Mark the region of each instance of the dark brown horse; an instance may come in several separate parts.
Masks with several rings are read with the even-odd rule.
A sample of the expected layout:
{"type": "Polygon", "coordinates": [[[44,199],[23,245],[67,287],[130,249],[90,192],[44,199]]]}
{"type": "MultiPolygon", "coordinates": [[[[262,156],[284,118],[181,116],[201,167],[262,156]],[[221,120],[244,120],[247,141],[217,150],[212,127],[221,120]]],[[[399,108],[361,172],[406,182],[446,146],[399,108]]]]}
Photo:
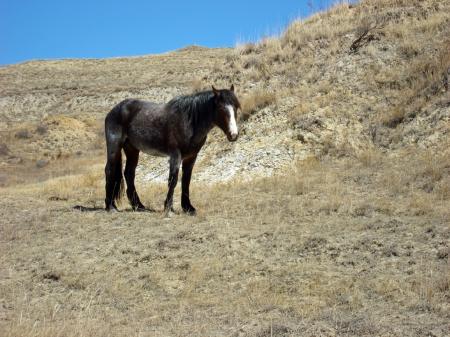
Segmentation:
{"type": "Polygon", "coordinates": [[[195,214],[196,210],[191,204],[189,196],[189,187],[193,168],[199,151],[205,143],[208,133],[214,126],[218,126],[226,135],[229,141],[236,141],[238,137],[238,131],[236,122],[237,114],[240,104],[234,93],[234,85],[229,89],[219,90],[215,89],[191,95],[177,97],[165,104],[160,104],[132,99],[123,100],[109,112],[105,120],[105,130],[107,149],[107,163],[105,168],[106,182],[106,210],[117,210],[115,201],[120,199],[123,184],[122,167],[122,148],[126,156],[126,164],[124,173],[127,186],[127,196],[134,210],[146,210],[137,194],[134,182],[135,178],[135,171],[138,161],[140,151],[157,156],[169,156],[170,167],[168,185],[168,192],[164,205],[164,209],[167,215],[173,210],[173,193],[178,180],[179,167],[182,163],[182,189],[181,204],[183,211],[189,214],[195,214]]]}

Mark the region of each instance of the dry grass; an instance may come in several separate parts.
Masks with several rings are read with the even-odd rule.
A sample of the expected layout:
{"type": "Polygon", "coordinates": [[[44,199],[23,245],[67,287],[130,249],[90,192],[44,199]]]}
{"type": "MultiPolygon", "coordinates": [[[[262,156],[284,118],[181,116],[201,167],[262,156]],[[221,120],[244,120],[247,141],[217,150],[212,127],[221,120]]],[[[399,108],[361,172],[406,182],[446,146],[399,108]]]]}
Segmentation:
{"type": "Polygon", "coordinates": [[[263,108],[264,108],[276,102],[276,93],[266,90],[256,90],[242,97],[241,101],[240,101],[242,109],[242,113],[241,118],[245,120],[249,119],[251,115],[263,108]]]}
{"type": "MultiPolygon", "coordinates": [[[[299,101],[297,108],[290,110],[290,119],[294,125],[303,114],[317,114],[320,109],[331,108],[338,124],[343,116],[353,121],[357,114],[363,124],[372,124],[365,129],[375,127],[393,129],[420,114],[440,96],[448,82],[449,57],[448,28],[450,4],[446,1],[409,2],[405,1],[363,1],[356,6],[342,3],[325,12],[317,14],[305,20],[295,20],[279,38],[267,38],[255,43],[238,46],[237,58],[233,62],[249,81],[259,83],[261,88],[270,87],[274,92],[291,87],[286,96],[295,96],[299,101]],[[365,34],[366,38],[353,56],[350,52],[353,41],[365,34]]],[[[384,146],[390,142],[401,143],[403,130],[378,132],[377,143],[384,146]]]]}
{"type": "Polygon", "coordinates": [[[397,108],[383,112],[379,117],[379,122],[383,125],[392,128],[394,128],[401,123],[402,123],[405,117],[406,112],[404,108],[402,107],[397,107],[397,108]]]}
{"type": "Polygon", "coordinates": [[[417,52],[417,47],[417,42],[413,42],[416,46],[411,48],[411,42],[407,42],[407,47],[403,44],[400,48],[406,48],[400,51],[405,58],[414,59],[406,64],[403,68],[399,68],[389,74],[389,77],[384,80],[392,89],[390,94],[398,100],[392,111],[393,119],[402,119],[401,114],[405,114],[400,110],[403,110],[407,107],[409,111],[417,112],[424,108],[430,100],[443,90],[447,71],[450,67],[450,41],[445,41],[435,52],[435,57],[431,58],[421,53],[417,52]]]}
{"type": "MultiPolygon", "coordinates": [[[[193,185],[193,201],[200,211],[197,217],[178,215],[168,220],[163,219],[162,213],[134,213],[106,214],[102,211],[82,212],[71,210],[73,205],[101,206],[102,178],[97,167],[88,174],[51,180],[43,184],[3,190],[3,204],[9,208],[2,213],[1,242],[3,271],[1,281],[2,315],[1,328],[5,336],[104,336],[141,335],[145,336],[226,335],[240,333],[251,337],[276,331],[279,335],[377,335],[396,334],[420,335],[425,331],[444,331],[448,328],[449,264],[447,258],[450,214],[438,191],[425,192],[417,181],[426,176],[437,182],[448,176],[448,156],[433,157],[432,164],[420,153],[391,160],[382,156],[375,172],[366,158],[358,165],[350,160],[322,161],[312,157],[271,178],[209,186],[193,185]],[[403,180],[395,184],[386,178],[398,172],[399,167],[412,169],[401,174],[403,180]],[[412,318],[421,314],[420,323],[412,318]]],[[[154,185],[142,193],[143,200],[161,211],[166,186],[154,185]]]]}
{"type": "Polygon", "coordinates": [[[0,136],[1,182],[0,218],[0,334],[6,336],[351,336],[444,336],[449,329],[450,268],[449,251],[450,157],[448,139],[448,108],[445,81],[449,67],[449,1],[365,0],[354,6],[344,2],[327,11],[292,23],[282,35],[236,46],[235,50],[190,48],[165,55],[129,59],[34,62],[1,69],[0,136]],[[274,164],[282,154],[269,149],[273,142],[292,150],[288,168],[271,171],[271,176],[240,181],[240,175],[226,183],[205,184],[192,182],[192,201],[199,211],[197,218],[179,214],[168,220],[161,214],[167,184],[143,183],[143,171],[138,172],[138,189],[145,204],[156,209],[157,213],[132,213],[124,200],[121,214],[107,214],[95,208],[103,208],[103,162],[102,117],[117,101],[130,96],[163,102],[177,94],[200,90],[210,85],[226,87],[235,82],[242,103],[244,131],[235,148],[218,142],[220,132],[213,133],[203,158],[218,173],[240,162],[257,162],[266,153],[274,164]],[[365,30],[370,37],[353,52],[350,46],[365,30]],[[93,208],[89,213],[72,209],[77,205],[93,208]],[[49,160],[47,167],[36,168],[37,160],[49,160]]]}

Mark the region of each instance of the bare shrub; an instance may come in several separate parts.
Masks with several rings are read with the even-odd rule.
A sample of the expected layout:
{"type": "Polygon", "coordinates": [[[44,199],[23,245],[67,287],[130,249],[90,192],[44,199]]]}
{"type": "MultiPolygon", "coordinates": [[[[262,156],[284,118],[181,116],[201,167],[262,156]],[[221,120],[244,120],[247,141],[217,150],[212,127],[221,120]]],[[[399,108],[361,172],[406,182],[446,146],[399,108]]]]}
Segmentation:
{"type": "Polygon", "coordinates": [[[373,32],[381,27],[379,22],[373,21],[373,19],[368,17],[364,17],[355,31],[355,35],[356,39],[352,43],[350,47],[350,52],[356,52],[363,46],[376,39],[376,37],[373,32]]]}

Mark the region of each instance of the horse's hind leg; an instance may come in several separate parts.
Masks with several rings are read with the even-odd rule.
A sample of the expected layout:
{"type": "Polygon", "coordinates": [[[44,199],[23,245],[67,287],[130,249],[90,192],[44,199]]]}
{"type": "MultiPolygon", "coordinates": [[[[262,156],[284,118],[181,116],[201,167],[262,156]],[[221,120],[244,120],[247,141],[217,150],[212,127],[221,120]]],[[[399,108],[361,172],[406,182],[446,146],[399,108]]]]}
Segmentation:
{"type": "Polygon", "coordinates": [[[121,140],[122,136],[122,132],[120,128],[107,125],[106,129],[107,161],[105,168],[106,186],[105,184],[106,195],[105,202],[106,210],[109,211],[113,210],[117,212],[117,208],[115,201],[120,199],[123,184],[122,167],[122,156],[121,152],[122,142],[121,140]]]}
{"type": "Polygon", "coordinates": [[[107,163],[105,167],[106,187],[105,185],[106,195],[105,202],[106,210],[109,211],[113,210],[116,211],[118,210],[115,202],[120,196],[121,188],[121,174],[122,176],[121,167],[121,150],[119,146],[113,150],[108,150],[107,163]]]}
{"type": "Polygon", "coordinates": [[[170,167],[168,185],[168,191],[166,199],[164,205],[164,210],[167,216],[171,212],[173,212],[173,198],[174,190],[177,184],[180,164],[181,164],[181,153],[177,150],[170,154],[170,167]]]}
{"type": "Polygon", "coordinates": [[[127,158],[126,163],[124,174],[127,185],[127,196],[131,205],[134,210],[145,210],[144,206],[141,202],[137,193],[134,182],[135,178],[135,171],[138,163],[139,157],[139,150],[132,146],[127,140],[124,145],[124,150],[127,158]]]}

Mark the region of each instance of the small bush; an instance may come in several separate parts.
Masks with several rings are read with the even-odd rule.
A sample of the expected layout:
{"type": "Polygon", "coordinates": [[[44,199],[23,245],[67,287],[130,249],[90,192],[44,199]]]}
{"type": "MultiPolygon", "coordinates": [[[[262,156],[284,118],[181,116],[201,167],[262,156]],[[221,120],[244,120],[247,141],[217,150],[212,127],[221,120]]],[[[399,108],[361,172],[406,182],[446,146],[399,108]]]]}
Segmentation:
{"type": "Polygon", "coordinates": [[[38,134],[43,135],[47,133],[48,132],[48,128],[47,125],[42,124],[37,126],[36,131],[38,134]]]}
{"type": "Polygon", "coordinates": [[[23,129],[21,130],[17,132],[16,131],[15,137],[19,139],[30,139],[32,137],[29,131],[25,129],[23,129]]]}

